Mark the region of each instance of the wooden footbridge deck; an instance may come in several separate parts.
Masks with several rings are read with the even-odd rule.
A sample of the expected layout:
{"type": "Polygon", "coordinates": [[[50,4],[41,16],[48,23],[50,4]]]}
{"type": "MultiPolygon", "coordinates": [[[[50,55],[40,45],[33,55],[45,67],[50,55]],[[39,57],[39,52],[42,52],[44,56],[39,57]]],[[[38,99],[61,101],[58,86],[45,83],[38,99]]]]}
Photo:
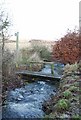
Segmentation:
{"type": "Polygon", "coordinates": [[[28,63],[29,65],[32,64],[45,64],[43,65],[48,64],[51,66],[51,74],[44,74],[40,72],[36,72],[25,70],[17,71],[16,74],[18,76],[22,79],[26,79],[29,78],[29,79],[33,78],[37,79],[35,78],[46,80],[44,79],[49,80],[54,80],[58,81],[62,78],[54,76],[54,62],[36,62],[32,61],[28,63]]]}
{"type": "Polygon", "coordinates": [[[54,80],[59,81],[61,78],[60,77],[58,78],[53,75],[47,74],[43,74],[40,72],[32,72],[25,70],[21,71],[15,72],[17,73],[15,74],[21,78],[21,79],[32,78],[37,78],[41,79],[54,80]]]}

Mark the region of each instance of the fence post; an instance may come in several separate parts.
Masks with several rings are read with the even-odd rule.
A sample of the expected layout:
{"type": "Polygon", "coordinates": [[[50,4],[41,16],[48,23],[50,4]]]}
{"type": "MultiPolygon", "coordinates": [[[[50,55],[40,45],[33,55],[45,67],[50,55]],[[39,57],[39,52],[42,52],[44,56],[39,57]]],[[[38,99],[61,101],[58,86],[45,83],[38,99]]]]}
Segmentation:
{"type": "Polygon", "coordinates": [[[18,67],[18,57],[19,45],[18,46],[19,38],[19,32],[17,32],[16,34],[15,32],[16,40],[16,67],[18,67]]]}

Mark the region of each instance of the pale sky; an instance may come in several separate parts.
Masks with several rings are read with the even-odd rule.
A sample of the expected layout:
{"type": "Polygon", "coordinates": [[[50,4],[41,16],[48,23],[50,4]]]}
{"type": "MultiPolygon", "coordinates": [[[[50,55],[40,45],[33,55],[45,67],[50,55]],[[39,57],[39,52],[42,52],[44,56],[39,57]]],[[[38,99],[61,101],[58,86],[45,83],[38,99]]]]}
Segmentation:
{"type": "Polygon", "coordinates": [[[26,40],[33,39],[39,39],[50,40],[54,40],[58,39],[64,35],[65,35],[66,32],[68,28],[72,30],[77,26],[78,28],[79,24],[79,1],[81,0],[4,0],[6,1],[6,5],[5,6],[7,11],[8,11],[10,18],[11,16],[12,25],[13,23],[12,30],[11,29],[12,33],[13,34],[18,31],[19,33],[19,38],[22,39],[28,39],[26,40]]]}

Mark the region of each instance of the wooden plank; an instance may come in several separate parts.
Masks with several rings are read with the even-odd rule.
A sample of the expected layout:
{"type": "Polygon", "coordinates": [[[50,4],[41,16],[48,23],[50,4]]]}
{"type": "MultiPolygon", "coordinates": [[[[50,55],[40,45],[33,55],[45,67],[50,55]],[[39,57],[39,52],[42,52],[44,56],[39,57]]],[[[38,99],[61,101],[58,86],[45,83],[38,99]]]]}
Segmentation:
{"type": "Polygon", "coordinates": [[[38,78],[38,77],[44,79],[48,79],[52,80],[52,79],[56,80],[60,80],[62,78],[59,78],[61,77],[57,78],[52,75],[48,74],[43,74],[39,72],[30,72],[26,70],[24,71],[20,71],[15,73],[18,75],[25,76],[26,78],[26,76],[38,78]]]}

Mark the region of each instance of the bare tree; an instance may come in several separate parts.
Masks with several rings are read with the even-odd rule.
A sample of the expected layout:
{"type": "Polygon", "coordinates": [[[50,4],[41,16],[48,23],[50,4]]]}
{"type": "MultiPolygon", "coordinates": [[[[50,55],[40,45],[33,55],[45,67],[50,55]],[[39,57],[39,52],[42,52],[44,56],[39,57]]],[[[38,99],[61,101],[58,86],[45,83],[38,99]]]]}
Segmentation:
{"type": "Polygon", "coordinates": [[[8,40],[9,36],[8,31],[8,27],[9,29],[10,24],[9,20],[8,15],[5,15],[5,12],[0,9],[0,42],[2,46],[2,56],[3,56],[5,48],[5,41],[8,40]]]}
{"type": "Polygon", "coordinates": [[[11,25],[10,22],[8,15],[7,13],[6,15],[6,11],[1,9],[0,7],[0,44],[2,51],[1,50],[2,54],[2,76],[7,76],[6,73],[10,71],[8,70],[11,68],[9,68],[11,63],[12,63],[13,58],[14,54],[11,54],[10,50],[7,49],[5,45],[5,44],[8,40],[9,43],[9,40],[10,34],[8,33],[10,25],[11,25]]]}

